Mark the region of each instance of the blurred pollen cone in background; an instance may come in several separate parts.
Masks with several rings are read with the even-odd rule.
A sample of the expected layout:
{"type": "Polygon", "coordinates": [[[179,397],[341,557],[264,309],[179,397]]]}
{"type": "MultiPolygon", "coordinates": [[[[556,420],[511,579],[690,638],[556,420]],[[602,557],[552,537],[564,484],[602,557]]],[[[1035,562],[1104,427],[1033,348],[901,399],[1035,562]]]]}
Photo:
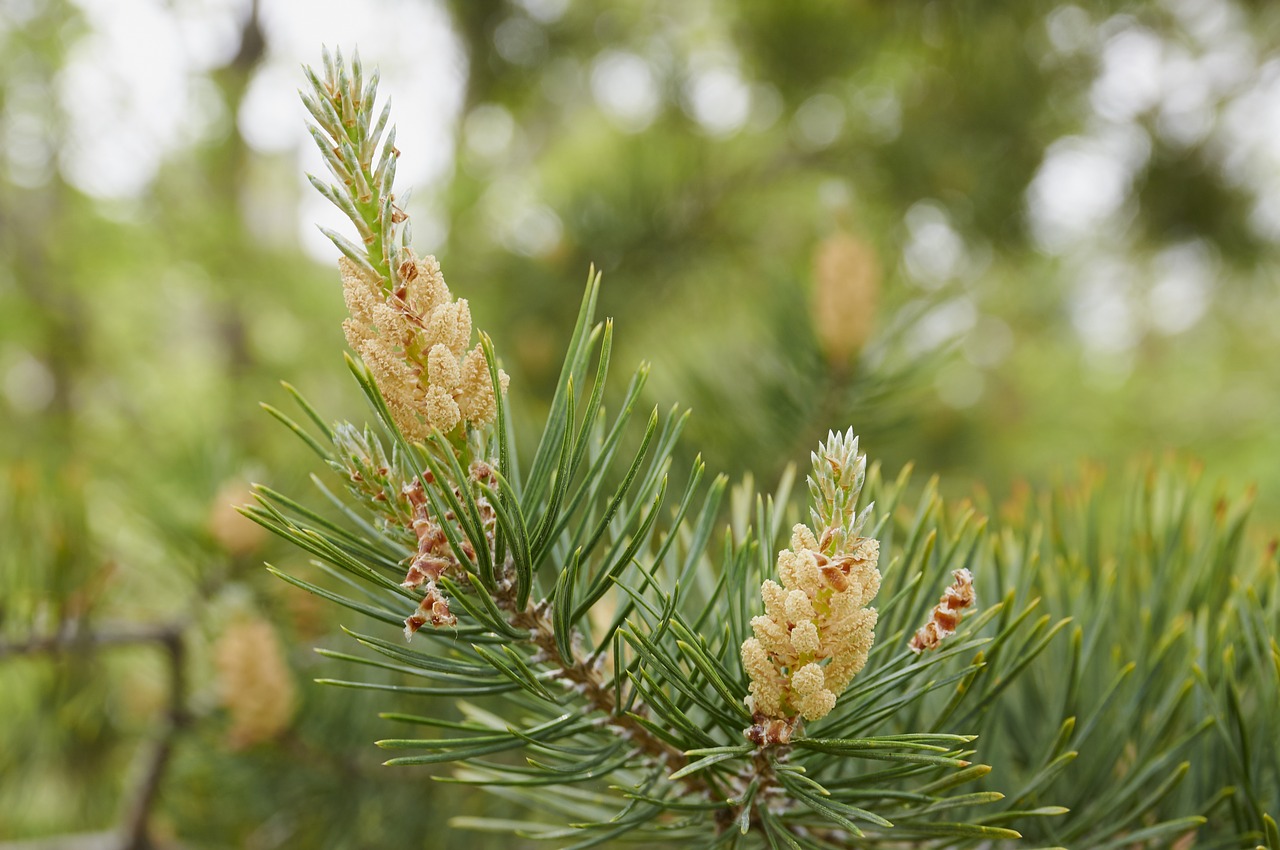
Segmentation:
{"type": "Polygon", "coordinates": [[[259,525],[238,512],[237,507],[253,503],[254,491],[244,480],[236,478],[225,482],[216,493],[211,503],[207,523],[208,531],[220,547],[235,556],[245,556],[252,553],[262,545],[267,532],[259,525]]]}
{"type": "Polygon", "coordinates": [[[874,248],[847,230],[837,230],[821,241],[813,252],[813,318],[820,348],[830,364],[837,369],[849,368],[872,334],[881,284],[880,266],[874,248]]]}
{"type": "Polygon", "coordinates": [[[288,727],[296,707],[296,691],[280,640],[271,623],[255,615],[241,615],[231,621],[217,641],[214,652],[220,702],[230,714],[228,741],[233,748],[243,748],[274,739],[288,727]]]}

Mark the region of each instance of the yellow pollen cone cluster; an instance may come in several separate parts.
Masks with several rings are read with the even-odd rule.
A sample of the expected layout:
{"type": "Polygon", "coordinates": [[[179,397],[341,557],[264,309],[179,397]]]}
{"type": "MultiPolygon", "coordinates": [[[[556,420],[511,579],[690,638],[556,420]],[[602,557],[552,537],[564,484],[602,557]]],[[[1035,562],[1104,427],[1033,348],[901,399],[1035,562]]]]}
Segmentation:
{"type": "Polygon", "coordinates": [[[838,231],[822,241],[815,251],[813,261],[814,296],[812,306],[817,339],[824,354],[833,365],[848,365],[862,351],[872,333],[879,298],[881,273],[874,249],[850,233],[838,231]]]}
{"type": "Polygon", "coordinates": [[[214,660],[217,671],[220,699],[230,716],[229,741],[233,748],[245,747],[272,739],[284,731],[291,722],[296,705],[296,691],[280,640],[270,622],[257,617],[247,617],[232,622],[219,638],[214,648],[214,660]]]}
{"type": "Polygon", "coordinates": [[[793,528],[790,549],[779,552],[777,569],[782,585],[767,579],[760,588],[766,613],[751,620],[754,636],[743,642],[741,653],[744,667],[750,678],[750,693],[745,702],[754,713],[772,717],[817,720],[832,711],[839,696],[865,664],[874,638],[877,610],[865,607],[878,593],[881,577],[878,570],[879,544],[874,538],[855,538],[850,552],[823,555],[813,532],[801,523],[793,528]]]}
{"type": "MultiPolygon", "coordinates": [[[[453,299],[434,257],[417,258],[407,250],[399,267],[400,288],[387,294],[380,281],[345,257],[339,261],[346,304],[351,315],[343,324],[348,342],[369,368],[395,420],[407,438],[421,440],[429,436],[434,428],[448,434],[460,425],[480,427],[494,422],[497,410],[487,361],[479,344],[467,351],[473,329],[468,301],[453,299]]],[[[499,379],[504,392],[509,378],[499,370],[499,379]]]]}

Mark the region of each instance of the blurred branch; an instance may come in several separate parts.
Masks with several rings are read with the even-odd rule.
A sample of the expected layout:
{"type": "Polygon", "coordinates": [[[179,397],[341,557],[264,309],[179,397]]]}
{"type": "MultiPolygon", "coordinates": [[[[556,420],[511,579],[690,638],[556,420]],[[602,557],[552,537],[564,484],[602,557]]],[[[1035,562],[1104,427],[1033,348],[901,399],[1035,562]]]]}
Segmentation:
{"type": "Polygon", "coordinates": [[[46,839],[38,839],[7,842],[0,842],[0,850],[117,850],[119,838],[117,833],[111,831],[58,836],[46,839]]]}
{"type": "Polygon", "coordinates": [[[95,649],[111,647],[158,643],[167,644],[178,639],[182,630],[176,625],[140,626],[133,624],[120,624],[94,631],[82,630],[77,621],[70,621],[55,634],[10,642],[0,641],[0,661],[12,656],[20,656],[63,653],[78,649],[95,649]]]}
{"type": "Polygon", "coordinates": [[[260,0],[251,0],[249,12],[241,29],[240,47],[230,66],[247,78],[261,61],[266,51],[266,40],[261,25],[260,15],[261,7],[260,0]]]}
{"type": "Polygon", "coordinates": [[[158,794],[160,783],[171,756],[177,734],[186,725],[188,718],[185,706],[186,684],[184,669],[185,653],[181,630],[175,625],[160,632],[169,665],[170,697],[166,715],[167,724],[159,739],[154,743],[143,772],[128,801],[121,844],[122,850],[148,850],[151,846],[147,833],[149,815],[158,794]]]}
{"type": "Polygon", "coordinates": [[[66,654],[81,651],[94,652],[108,648],[159,644],[164,649],[169,671],[169,699],[162,730],[147,754],[140,772],[132,788],[126,795],[121,827],[113,833],[57,837],[45,842],[13,844],[0,844],[0,850],[13,850],[18,847],[100,847],[115,850],[150,850],[154,847],[148,835],[147,825],[178,733],[189,721],[186,703],[185,651],[182,626],[177,623],[145,626],[121,624],[90,631],[74,620],[66,623],[56,634],[12,642],[0,642],[0,658],[66,654]]]}

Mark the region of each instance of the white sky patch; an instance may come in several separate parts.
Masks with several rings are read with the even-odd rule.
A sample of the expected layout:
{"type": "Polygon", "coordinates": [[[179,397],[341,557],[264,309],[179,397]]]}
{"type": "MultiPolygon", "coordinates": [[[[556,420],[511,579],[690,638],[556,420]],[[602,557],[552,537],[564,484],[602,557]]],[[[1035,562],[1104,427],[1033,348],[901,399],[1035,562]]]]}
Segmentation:
{"type": "Polygon", "coordinates": [[[1217,99],[1210,80],[1194,57],[1180,46],[1168,49],[1162,72],[1163,92],[1157,115],[1157,129],[1161,137],[1181,147],[1189,147],[1203,140],[1213,128],[1216,115],[1215,106],[1217,99]]]}
{"type": "Polygon", "coordinates": [[[81,0],[81,6],[92,31],[72,45],[58,79],[59,100],[68,122],[67,139],[60,158],[63,173],[71,183],[92,196],[111,198],[136,197],[154,176],[165,153],[183,142],[182,128],[190,109],[187,81],[192,68],[175,19],[157,0],[81,0]]]}
{"type": "Polygon", "coordinates": [[[1259,64],[1256,55],[1256,47],[1249,35],[1242,31],[1229,37],[1201,56],[1198,62],[1200,70],[1212,84],[1214,91],[1220,94],[1232,93],[1246,84],[1254,74],[1259,64]]]}
{"type": "Polygon", "coordinates": [[[53,174],[54,145],[47,107],[47,88],[37,79],[14,74],[7,82],[4,110],[0,117],[0,155],[3,159],[7,177],[17,185],[29,188],[41,187],[53,174]]]}
{"type": "Polygon", "coordinates": [[[23,349],[12,348],[6,352],[4,369],[0,384],[7,402],[14,411],[23,414],[35,414],[46,408],[53,399],[56,388],[53,373],[45,363],[23,349]]]}
{"type": "Polygon", "coordinates": [[[1124,353],[1132,349],[1140,339],[1141,331],[1135,311],[1132,281],[1138,272],[1127,263],[1113,260],[1098,260],[1088,265],[1081,273],[1077,281],[1070,305],[1072,323],[1087,352],[1107,355],[1124,353]]]}
{"type": "MultiPolygon", "coordinates": [[[[380,73],[378,109],[390,97],[394,103],[392,120],[397,127],[396,147],[401,151],[395,179],[399,187],[411,187],[423,203],[408,203],[409,214],[423,226],[431,215],[431,195],[450,176],[454,161],[454,133],[459,117],[465,85],[466,64],[463,48],[441,3],[430,0],[369,0],[357,6],[343,0],[308,0],[305,7],[294,0],[263,0],[261,17],[270,51],[258,73],[271,79],[292,80],[292,85],[264,85],[258,96],[243,103],[240,126],[257,125],[256,135],[275,144],[292,132],[294,149],[300,152],[304,170],[322,177],[328,172],[303,123],[308,116],[296,93],[306,83],[299,66],[321,64],[319,45],[342,49],[346,56],[358,45],[367,75],[376,66],[380,73]]],[[[339,251],[314,227],[317,222],[349,236],[352,228],[344,215],[305,186],[297,225],[304,250],[325,262],[335,260],[339,251]]],[[[426,237],[430,228],[415,226],[415,236],[426,237]]]]}
{"type": "Polygon", "coordinates": [[[1280,242],[1280,58],[1259,65],[1259,37],[1248,29],[1248,19],[1233,0],[1160,0],[1177,22],[1178,31],[1164,36],[1138,25],[1132,16],[1116,15],[1093,27],[1086,14],[1072,6],[1063,6],[1046,16],[1047,33],[1059,52],[1095,52],[1100,67],[1089,94],[1094,113],[1092,128],[1079,136],[1064,138],[1051,145],[1027,193],[1029,221],[1034,236],[1042,249],[1058,254],[1087,250],[1097,240],[1111,240],[1125,229],[1122,217],[1135,211],[1129,202],[1135,177],[1148,166],[1152,141],[1140,122],[1150,121],[1160,142],[1176,150],[1203,147],[1203,159],[1227,181],[1254,196],[1249,226],[1261,237],[1280,242]]]}
{"type": "Polygon", "coordinates": [[[295,124],[303,120],[301,113],[295,113],[291,104],[283,110],[284,115],[298,120],[280,120],[280,111],[283,106],[281,93],[292,94],[299,88],[300,76],[297,66],[290,69],[278,64],[270,64],[259,69],[250,82],[240,106],[236,123],[241,136],[250,147],[262,154],[281,154],[298,149],[299,140],[295,124]]]}
{"type": "Polygon", "coordinates": [[[535,65],[544,59],[548,49],[548,41],[545,31],[533,21],[523,15],[512,15],[498,25],[494,33],[494,46],[501,57],[512,64],[528,67],[535,65]]]}
{"type": "Polygon", "coordinates": [[[752,90],[734,65],[716,63],[698,69],[695,62],[695,67],[685,85],[685,93],[689,112],[696,122],[711,136],[727,136],[737,132],[747,121],[752,111],[752,90]]]}
{"type": "Polygon", "coordinates": [[[528,180],[514,177],[505,177],[493,182],[485,194],[483,202],[485,213],[491,222],[499,241],[508,249],[527,256],[541,256],[552,252],[560,243],[563,233],[563,224],[553,209],[540,201],[534,184],[528,180]]]}
{"type": "Polygon", "coordinates": [[[1222,116],[1223,132],[1225,144],[1222,149],[1224,168],[1228,176],[1241,186],[1250,182],[1256,172],[1262,172],[1268,160],[1280,160],[1280,137],[1276,136],[1280,128],[1280,60],[1272,60],[1262,67],[1257,80],[1227,106],[1222,116]]]}
{"type": "Polygon", "coordinates": [[[60,165],[69,182],[92,196],[115,199],[134,197],[141,193],[154,177],[166,154],[199,139],[216,122],[219,106],[201,74],[230,60],[237,49],[239,29],[248,7],[245,0],[198,0],[175,7],[160,0],[76,0],[89,26],[89,32],[72,46],[57,80],[58,100],[68,123],[66,143],[60,153],[60,165]]]}
{"type": "Polygon", "coordinates": [[[1119,212],[1129,195],[1135,172],[1146,164],[1150,154],[1150,139],[1140,127],[1131,124],[1105,127],[1091,136],[1068,137],[1054,142],[1048,149],[1045,159],[1028,189],[1028,205],[1033,234],[1041,247],[1052,252],[1062,252],[1073,243],[1087,240],[1092,237],[1119,212]]]}
{"type": "Polygon", "coordinates": [[[1101,53],[1101,72],[1094,82],[1090,95],[1090,101],[1095,111],[1105,119],[1116,122],[1128,121],[1153,107],[1160,99],[1162,88],[1162,60],[1164,44],[1159,35],[1140,27],[1131,27],[1122,30],[1108,40],[1101,53]]]}
{"type": "Polygon", "coordinates": [[[1231,37],[1242,28],[1243,17],[1240,11],[1235,5],[1224,0],[1163,0],[1162,5],[1173,13],[1183,28],[1202,44],[1213,45],[1231,37]]]}
{"type": "Polygon", "coordinates": [[[1227,180],[1253,194],[1256,202],[1250,217],[1250,224],[1255,233],[1274,242],[1280,242],[1280,59],[1272,59],[1262,66],[1255,79],[1223,108],[1220,125],[1211,143],[1227,180]]]}
{"type": "Polygon", "coordinates": [[[1250,228],[1253,232],[1273,242],[1280,242],[1280,197],[1274,191],[1257,199],[1248,217],[1250,228]]]}
{"type": "Polygon", "coordinates": [[[1094,38],[1094,32],[1088,13],[1076,5],[1066,4],[1056,8],[1046,17],[1045,26],[1051,43],[1056,51],[1063,54],[1070,55],[1081,51],[1090,46],[1094,38]]]}
{"type": "Polygon", "coordinates": [[[507,109],[499,104],[486,103],[476,106],[466,117],[464,123],[464,138],[467,151],[487,164],[497,164],[510,149],[515,138],[517,128],[513,117],[507,109]]]}
{"type": "Polygon", "coordinates": [[[904,220],[908,230],[908,240],[904,252],[904,261],[911,279],[929,289],[936,289],[960,274],[966,265],[967,253],[963,240],[952,226],[946,210],[933,201],[919,201],[906,212],[904,220]]]}
{"type": "Polygon", "coordinates": [[[607,50],[598,55],[592,65],[590,80],[592,94],[605,115],[618,128],[630,133],[638,132],[648,127],[656,117],[661,106],[661,98],[654,70],[648,61],[635,53],[613,50],[607,50]]]}
{"type": "MultiPolygon", "coordinates": [[[[67,141],[59,156],[66,179],[90,195],[114,199],[135,197],[146,189],[167,154],[193,142],[216,126],[224,107],[205,73],[233,59],[249,4],[246,0],[195,0],[177,5],[159,0],[78,0],[90,32],[73,45],[57,82],[59,102],[69,121],[67,141]]],[[[262,154],[299,153],[305,169],[322,176],[325,167],[304,128],[305,113],[296,93],[305,83],[300,64],[319,64],[321,43],[349,50],[359,44],[368,69],[380,67],[382,96],[396,95],[397,147],[404,153],[398,165],[398,185],[415,185],[424,196],[448,176],[454,163],[453,137],[465,83],[465,56],[440,0],[372,0],[356,5],[341,0],[262,0],[260,18],[269,50],[251,83],[236,122],[247,143],[262,154]]],[[[304,248],[327,261],[337,256],[337,250],[313,228],[312,220],[343,230],[345,218],[327,205],[304,202],[299,223],[304,248]]]]}
{"type": "Polygon", "coordinates": [[[1191,328],[1202,318],[1209,306],[1214,280],[1215,270],[1208,248],[1201,242],[1189,242],[1172,246],[1160,252],[1153,261],[1155,280],[1148,294],[1149,318],[1153,329],[1168,335],[1178,334],[1191,328]]]}
{"type": "MultiPolygon", "coordinates": [[[[166,11],[174,16],[184,52],[192,69],[207,70],[226,65],[234,58],[240,46],[241,29],[250,12],[250,3],[246,0],[185,0],[181,3],[167,2],[162,4],[166,11]]],[[[114,0],[90,0],[95,3],[111,6],[114,0]]]]}
{"type": "Polygon", "coordinates": [[[515,0],[531,17],[542,23],[553,23],[563,16],[569,5],[569,0],[515,0]]]}
{"type": "Polygon", "coordinates": [[[3,8],[3,13],[0,17],[0,32],[3,32],[6,27],[11,25],[17,27],[27,23],[38,13],[40,0],[10,0],[3,8]]]}
{"type": "Polygon", "coordinates": [[[846,119],[846,111],[843,103],[834,94],[820,93],[810,97],[797,109],[792,122],[793,136],[802,148],[813,150],[825,148],[835,143],[844,130],[846,119]]]}

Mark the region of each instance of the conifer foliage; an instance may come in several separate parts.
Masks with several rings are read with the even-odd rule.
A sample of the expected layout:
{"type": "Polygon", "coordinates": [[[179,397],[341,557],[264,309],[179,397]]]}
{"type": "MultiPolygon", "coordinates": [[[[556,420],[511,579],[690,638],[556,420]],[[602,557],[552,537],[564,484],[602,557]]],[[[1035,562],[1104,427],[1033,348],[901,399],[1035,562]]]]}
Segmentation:
{"type": "MultiPolygon", "coordinates": [[[[1071,823],[1066,809],[1044,798],[1070,737],[1043,742],[1050,775],[1033,773],[1003,795],[986,759],[993,707],[1004,692],[1029,705],[1027,672],[1068,647],[1065,615],[1032,620],[1036,580],[1027,566],[1007,590],[984,520],[947,511],[929,486],[916,509],[905,506],[908,474],[888,482],[860,452],[853,432],[834,433],[812,456],[810,525],[789,523],[789,480],[769,497],[735,488],[725,529],[726,479],[705,480],[703,464],[673,471],[671,458],[687,414],[638,409],[647,367],[634,372],[613,414],[604,408],[613,341],[613,323],[595,319],[601,276],[590,274],[560,376],[531,459],[517,457],[514,422],[494,342],[481,332],[474,347],[468,302],[453,297],[434,259],[411,252],[408,220],[392,192],[397,153],[388,107],[376,112],[377,76],[328,52],[303,97],[332,179],[311,182],[350,218],[359,241],[328,233],[341,251],[351,369],[371,407],[372,425],[330,424],[289,387],[307,425],[267,408],[316,450],[346,489],[315,479],[328,507],[314,508],[262,486],[248,515],[308,553],[325,576],[314,580],[271,568],[282,579],[351,611],[351,652],[324,650],[335,662],[330,685],[385,691],[405,735],[379,741],[396,767],[452,765],[438,780],[479,786],[525,807],[511,819],[454,818],[452,826],[515,833],[570,847],[592,847],[624,837],[698,847],[977,846],[1019,837],[1026,823],[1051,840],[1056,828],[1034,826],[1041,821],[1071,823]],[[778,547],[790,525],[790,549],[778,547]]],[[[1154,804],[1146,821],[1118,826],[1111,839],[1143,826],[1181,835],[1197,823],[1167,824],[1154,804]]],[[[1253,653],[1266,653],[1264,618],[1274,615],[1274,601],[1259,604],[1253,653]]],[[[1241,702],[1229,686],[1211,696],[1241,702]]],[[[1134,758],[1165,758],[1161,745],[1134,758]]]]}

